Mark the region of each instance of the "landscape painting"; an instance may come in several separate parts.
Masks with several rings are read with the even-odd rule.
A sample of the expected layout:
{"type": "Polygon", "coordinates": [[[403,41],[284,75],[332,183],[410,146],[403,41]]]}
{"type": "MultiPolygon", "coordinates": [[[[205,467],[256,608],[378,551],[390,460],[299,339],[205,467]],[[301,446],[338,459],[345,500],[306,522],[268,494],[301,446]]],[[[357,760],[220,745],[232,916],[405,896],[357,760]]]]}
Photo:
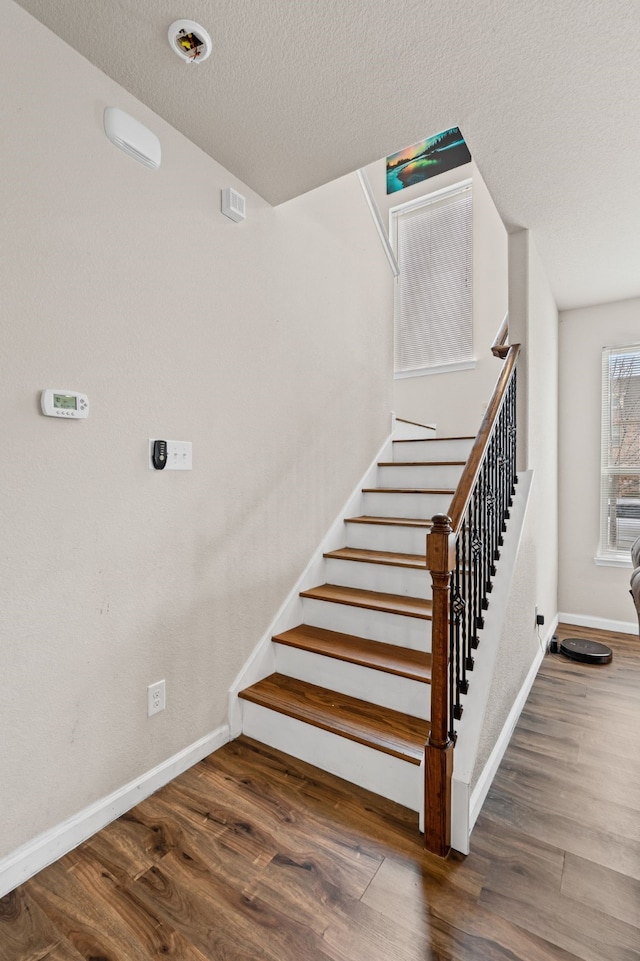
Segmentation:
{"type": "Polygon", "coordinates": [[[471,155],[459,128],[455,127],[439,133],[388,157],[386,162],[388,195],[471,161],[471,155]]]}

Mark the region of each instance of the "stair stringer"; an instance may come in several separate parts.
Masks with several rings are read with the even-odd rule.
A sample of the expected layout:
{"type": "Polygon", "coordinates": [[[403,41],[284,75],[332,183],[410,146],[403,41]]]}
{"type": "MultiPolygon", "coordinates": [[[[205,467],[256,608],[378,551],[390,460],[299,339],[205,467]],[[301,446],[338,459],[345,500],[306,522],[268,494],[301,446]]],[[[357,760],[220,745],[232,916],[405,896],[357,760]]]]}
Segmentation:
{"type": "Polygon", "coordinates": [[[230,739],[238,737],[242,732],[242,716],[243,708],[238,695],[240,691],[256,683],[276,671],[276,657],[273,637],[293,628],[303,621],[303,604],[300,593],[322,583],[325,559],[323,554],[344,547],[344,518],[362,513],[363,488],[376,486],[378,462],[392,460],[393,441],[402,438],[436,437],[435,426],[421,426],[403,421],[391,414],[391,432],[371,462],[365,473],[353,490],[304,570],[279,609],[273,621],[259,641],[231,685],[228,694],[228,707],[230,739]]]}
{"type": "MultiPolygon", "coordinates": [[[[518,482],[506,531],[488,608],[484,617],[484,627],[480,633],[480,645],[475,657],[475,667],[469,678],[469,691],[463,701],[463,715],[456,725],[457,734],[452,783],[451,846],[463,854],[469,854],[471,832],[536,674],[543,655],[543,648],[534,658],[529,672],[520,690],[514,698],[512,710],[493,750],[473,789],[471,783],[489,705],[489,698],[509,602],[514,585],[514,573],[523,535],[533,479],[533,470],[518,474],[518,482]]],[[[533,624],[535,596],[531,604],[531,618],[533,624]]]]}

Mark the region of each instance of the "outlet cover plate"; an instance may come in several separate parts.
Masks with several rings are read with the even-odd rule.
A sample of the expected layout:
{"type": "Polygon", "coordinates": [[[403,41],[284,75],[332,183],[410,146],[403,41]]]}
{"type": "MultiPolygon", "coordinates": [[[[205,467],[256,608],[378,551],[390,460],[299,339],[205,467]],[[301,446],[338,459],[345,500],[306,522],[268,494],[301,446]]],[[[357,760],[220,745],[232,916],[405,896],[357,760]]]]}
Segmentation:
{"type": "Polygon", "coordinates": [[[147,708],[148,718],[164,710],[166,706],[166,689],[165,680],[162,680],[148,686],[147,691],[147,708]]]}

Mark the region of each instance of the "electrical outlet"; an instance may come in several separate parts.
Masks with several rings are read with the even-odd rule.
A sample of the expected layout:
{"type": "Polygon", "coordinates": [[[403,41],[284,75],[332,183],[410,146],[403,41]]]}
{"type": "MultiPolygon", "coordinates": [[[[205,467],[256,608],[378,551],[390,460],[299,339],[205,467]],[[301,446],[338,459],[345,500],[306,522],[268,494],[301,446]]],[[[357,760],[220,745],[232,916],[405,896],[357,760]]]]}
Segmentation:
{"type": "Polygon", "coordinates": [[[164,679],[148,686],[147,690],[148,700],[148,718],[164,710],[166,706],[166,694],[165,681],[164,679]]]}
{"type": "Polygon", "coordinates": [[[538,613],[538,607],[536,604],[535,609],[535,625],[539,627],[544,625],[544,615],[538,613]]]}

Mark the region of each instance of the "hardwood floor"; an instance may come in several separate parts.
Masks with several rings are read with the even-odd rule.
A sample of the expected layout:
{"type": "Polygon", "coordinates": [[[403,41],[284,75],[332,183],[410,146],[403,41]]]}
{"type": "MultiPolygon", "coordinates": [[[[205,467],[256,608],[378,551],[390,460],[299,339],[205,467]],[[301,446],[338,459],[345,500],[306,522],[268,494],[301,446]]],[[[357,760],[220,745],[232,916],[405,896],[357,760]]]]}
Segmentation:
{"type": "MultiPolygon", "coordinates": [[[[145,961],[161,957],[189,961],[599,961],[640,960],[640,642],[636,636],[610,634],[605,639],[615,650],[612,664],[594,667],[547,655],[473,833],[471,854],[440,861],[421,850],[415,814],[242,737],[220,750],[0,901],[0,961],[145,961]]],[[[567,626],[558,635],[603,638],[603,634],[567,626]]]]}

